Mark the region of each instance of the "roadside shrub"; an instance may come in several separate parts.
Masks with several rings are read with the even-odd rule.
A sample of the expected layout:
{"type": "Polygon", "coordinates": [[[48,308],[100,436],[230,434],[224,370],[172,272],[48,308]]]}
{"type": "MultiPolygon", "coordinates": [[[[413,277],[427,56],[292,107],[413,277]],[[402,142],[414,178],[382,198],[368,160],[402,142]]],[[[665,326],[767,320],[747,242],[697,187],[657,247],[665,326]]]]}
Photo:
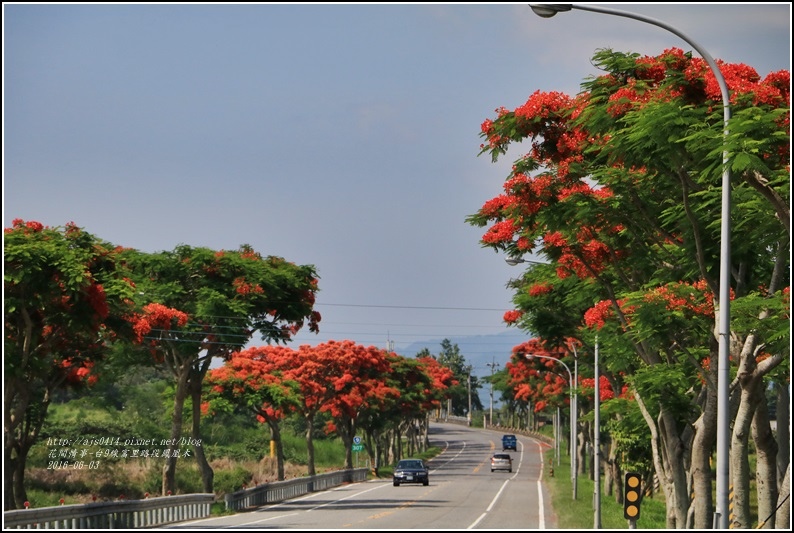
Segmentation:
{"type": "Polygon", "coordinates": [[[222,494],[234,492],[241,489],[244,486],[250,486],[252,479],[252,473],[248,471],[240,465],[236,465],[232,469],[220,470],[215,471],[214,480],[214,489],[216,494],[222,494]]]}

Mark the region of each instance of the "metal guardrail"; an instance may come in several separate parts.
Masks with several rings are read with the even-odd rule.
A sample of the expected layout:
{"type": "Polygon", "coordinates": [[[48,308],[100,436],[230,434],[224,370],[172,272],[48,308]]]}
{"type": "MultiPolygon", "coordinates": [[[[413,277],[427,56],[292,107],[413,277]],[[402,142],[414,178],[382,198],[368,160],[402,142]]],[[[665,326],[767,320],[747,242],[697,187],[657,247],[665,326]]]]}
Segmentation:
{"type": "Polygon", "coordinates": [[[210,508],[215,498],[214,494],[190,494],[123,501],[101,502],[29,509],[5,511],[3,515],[3,529],[125,529],[154,527],[186,520],[204,518],[210,515],[210,508]]]}
{"type": "Polygon", "coordinates": [[[444,418],[438,419],[436,420],[441,422],[456,423],[454,424],[465,425],[470,426],[471,422],[470,418],[459,416],[448,416],[444,418]]]}
{"type": "MultiPolygon", "coordinates": [[[[3,529],[118,529],[151,528],[182,521],[205,518],[210,515],[211,504],[215,501],[215,494],[189,494],[134,500],[90,503],[7,511],[3,513],[3,529]]],[[[335,487],[345,483],[366,481],[369,469],[365,468],[344,470],[289,480],[264,484],[225,495],[225,503],[228,510],[244,510],[271,503],[283,501],[290,498],[335,487]]]]}
{"type": "Polygon", "coordinates": [[[369,470],[365,468],[349,469],[311,476],[298,478],[290,480],[267,483],[225,495],[226,510],[240,511],[258,507],[270,503],[280,502],[284,500],[309,493],[324,490],[347,483],[365,481],[369,470]]]}

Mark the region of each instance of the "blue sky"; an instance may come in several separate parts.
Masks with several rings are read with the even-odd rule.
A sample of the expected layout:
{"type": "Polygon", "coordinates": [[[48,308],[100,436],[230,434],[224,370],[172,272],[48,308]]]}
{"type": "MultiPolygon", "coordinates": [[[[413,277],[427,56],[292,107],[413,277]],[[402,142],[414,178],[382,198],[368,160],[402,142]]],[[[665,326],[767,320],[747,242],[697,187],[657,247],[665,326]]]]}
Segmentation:
{"type": "MultiPolygon", "coordinates": [[[[478,157],[480,124],[499,107],[515,108],[536,90],[576,93],[583,78],[596,73],[589,61],[598,47],[655,55],[669,47],[692,48],[670,32],[633,20],[575,10],[542,20],[524,4],[3,4],[3,223],[7,228],[16,217],[57,227],[71,221],[106,240],[146,251],[169,250],[180,244],[231,250],[246,242],[262,253],[317,267],[320,278],[317,308],[323,316],[320,335],[301,333],[296,342],[314,343],[343,338],[384,347],[389,339],[397,350],[417,340],[505,332],[502,314],[512,307],[507,282],[521,272],[505,264],[502,256],[479,246],[482,230],[465,224],[465,218],[498,193],[516,152],[494,165],[487,156],[478,157]]],[[[659,19],[687,34],[715,58],[752,65],[762,76],[791,66],[791,4],[712,4],[624,4],[610,6],[659,19]]]]}

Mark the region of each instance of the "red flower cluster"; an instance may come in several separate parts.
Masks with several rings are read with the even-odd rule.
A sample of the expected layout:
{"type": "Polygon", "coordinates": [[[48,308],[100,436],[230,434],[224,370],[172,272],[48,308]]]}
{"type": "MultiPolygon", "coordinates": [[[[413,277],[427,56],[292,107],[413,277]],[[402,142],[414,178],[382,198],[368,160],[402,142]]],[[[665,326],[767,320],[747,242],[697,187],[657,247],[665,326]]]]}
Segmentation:
{"type": "Polygon", "coordinates": [[[247,283],[244,277],[239,277],[233,280],[233,285],[237,293],[244,296],[252,293],[257,294],[264,294],[264,291],[261,286],[247,283]]]}
{"type": "Polygon", "coordinates": [[[75,365],[71,359],[66,359],[61,362],[62,368],[66,369],[67,373],[66,380],[72,383],[86,382],[90,387],[98,381],[98,376],[91,374],[94,365],[94,361],[81,361],[79,364],[75,365]]]}
{"type": "Polygon", "coordinates": [[[107,318],[109,314],[109,309],[104,288],[101,284],[93,283],[85,288],[85,295],[91,306],[100,318],[103,319],[107,318]]]}
{"type": "Polygon", "coordinates": [[[490,227],[482,237],[482,242],[489,244],[494,244],[507,243],[512,241],[518,226],[515,221],[511,219],[501,221],[497,222],[490,227]]]}
{"type": "Polygon", "coordinates": [[[528,294],[533,297],[536,297],[541,295],[550,293],[553,289],[553,285],[544,283],[533,284],[528,290],[528,294]]]}
{"type": "Polygon", "coordinates": [[[603,328],[606,323],[606,321],[612,317],[614,312],[613,310],[611,301],[607,300],[602,300],[585,312],[584,317],[585,325],[591,329],[595,327],[599,329],[603,328]]]}
{"type": "Polygon", "coordinates": [[[144,337],[154,328],[164,329],[168,330],[174,325],[181,327],[187,325],[188,316],[186,313],[163,305],[158,303],[151,303],[143,307],[144,314],[135,316],[131,320],[134,333],[138,342],[142,342],[144,337]]]}
{"type": "Polygon", "coordinates": [[[656,302],[660,302],[664,304],[668,310],[674,311],[683,308],[692,311],[694,314],[709,317],[714,317],[714,294],[709,289],[705,279],[694,283],[678,282],[673,285],[658,287],[645,295],[645,301],[651,303],[656,302]]]}
{"type": "Polygon", "coordinates": [[[42,231],[46,227],[39,222],[35,221],[25,221],[21,219],[14,219],[12,222],[12,228],[5,228],[5,233],[9,233],[15,230],[22,230],[26,233],[37,233],[42,231]]]}
{"type": "MultiPolygon", "coordinates": [[[[599,393],[600,401],[606,401],[614,398],[615,394],[609,381],[606,376],[602,375],[599,378],[599,393]]],[[[583,389],[589,389],[594,391],[595,387],[595,378],[582,378],[580,382],[583,389]]]]}
{"type": "Polygon", "coordinates": [[[508,324],[512,324],[516,322],[523,316],[523,312],[518,310],[512,310],[505,312],[503,318],[504,322],[508,324]]]}
{"type": "Polygon", "coordinates": [[[515,109],[515,114],[517,118],[527,120],[534,120],[538,118],[542,118],[546,119],[553,115],[558,115],[561,111],[564,112],[570,107],[573,101],[569,96],[561,92],[554,91],[550,92],[542,92],[538,90],[530,96],[526,103],[515,109]]]}
{"type": "Polygon", "coordinates": [[[491,218],[496,218],[501,216],[505,209],[509,208],[510,206],[514,205],[514,200],[512,197],[505,195],[500,195],[486,202],[480,210],[480,213],[485,216],[491,218]]]}

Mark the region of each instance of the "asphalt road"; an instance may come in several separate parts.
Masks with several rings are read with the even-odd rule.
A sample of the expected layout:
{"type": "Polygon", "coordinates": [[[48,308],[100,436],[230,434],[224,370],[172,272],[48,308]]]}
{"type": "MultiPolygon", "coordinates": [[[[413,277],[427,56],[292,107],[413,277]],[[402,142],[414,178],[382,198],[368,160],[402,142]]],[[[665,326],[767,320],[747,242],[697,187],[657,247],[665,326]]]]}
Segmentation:
{"type": "Polygon", "coordinates": [[[406,484],[394,487],[390,480],[376,480],[346,485],[327,491],[310,494],[277,504],[272,504],[253,511],[177,524],[175,528],[204,529],[232,528],[249,529],[361,529],[554,529],[556,525],[548,494],[543,483],[544,469],[542,452],[548,445],[528,437],[518,436],[518,452],[509,452],[513,457],[513,472],[490,471],[490,457],[493,452],[501,452],[501,433],[451,424],[431,424],[430,441],[444,451],[430,462],[430,485],[406,484]]]}

